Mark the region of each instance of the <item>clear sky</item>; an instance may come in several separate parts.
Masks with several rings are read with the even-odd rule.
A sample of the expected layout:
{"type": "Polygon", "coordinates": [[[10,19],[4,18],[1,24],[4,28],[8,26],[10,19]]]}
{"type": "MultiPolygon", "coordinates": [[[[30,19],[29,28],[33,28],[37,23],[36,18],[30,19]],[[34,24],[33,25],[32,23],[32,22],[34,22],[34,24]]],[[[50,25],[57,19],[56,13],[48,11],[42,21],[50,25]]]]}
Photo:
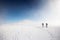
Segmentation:
{"type": "Polygon", "coordinates": [[[34,24],[35,22],[42,23],[40,22],[47,23],[45,22],[49,23],[50,27],[52,25],[60,25],[60,10],[59,12],[60,8],[60,0],[0,0],[0,23],[2,23],[9,22],[7,23],[11,22],[15,22],[15,23],[19,21],[21,22],[22,21],[26,20],[27,22],[27,20],[31,21],[35,21],[34,24]],[[50,24],[51,24],[51,25],[50,26],[50,24]]]}
{"type": "MultiPolygon", "coordinates": [[[[34,15],[38,13],[34,13],[40,8],[41,11],[44,6],[46,1],[47,0],[43,1],[45,0],[2,0],[1,2],[0,0],[1,5],[0,3],[1,8],[0,6],[1,10],[0,8],[0,14],[4,15],[5,15],[5,20],[8,21],[15,21],[27,19],[32,20],[37,20],[39,18],[34,18],[38,16],[39,15],[35,16],[34,15]],[[4,14],[2,14],[2,13],[3,13],[4,14]]],[[[40,14],[41,14],[41,13],[40,12],[40,14]]]]}

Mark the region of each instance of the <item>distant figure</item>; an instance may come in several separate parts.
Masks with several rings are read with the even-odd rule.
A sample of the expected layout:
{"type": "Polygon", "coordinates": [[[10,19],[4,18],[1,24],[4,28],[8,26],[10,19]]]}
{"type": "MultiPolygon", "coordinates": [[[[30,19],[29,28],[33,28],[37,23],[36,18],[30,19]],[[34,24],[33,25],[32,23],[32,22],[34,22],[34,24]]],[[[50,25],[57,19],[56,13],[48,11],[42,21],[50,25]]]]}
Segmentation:
{"type": "Polygon", "coordinates": [[[46,29],[48,27],[48,23],[46,23],[46,29]]]}
{"type": "Polygon", "coordinates": [[[44,27],[44,23],[42,23],[42,27],[44,27]]]}

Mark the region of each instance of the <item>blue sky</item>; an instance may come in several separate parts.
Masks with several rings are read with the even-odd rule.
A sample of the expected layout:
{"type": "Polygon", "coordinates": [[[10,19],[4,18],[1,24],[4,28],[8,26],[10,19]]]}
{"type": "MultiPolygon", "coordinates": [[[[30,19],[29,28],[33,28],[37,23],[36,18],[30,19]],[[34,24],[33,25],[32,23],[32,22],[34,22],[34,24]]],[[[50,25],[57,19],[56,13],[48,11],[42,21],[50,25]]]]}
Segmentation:
{"type": "MultiPolygon", "coordinates": [[[[6,15],[6,19],[5,17],[6,21],[13,21],[11,22],[15,21],[24,20],[24,19],[35,20],[36,19],[37,21],[37,18],[34,18],[37,16],[34,16],[36,11],[40,8],[41,11],[42,9],[43,8],[46,1],[47,0],[43,1],[45,0],[8,0],[10,1],[6,0],[3,0],[1,6],[3,5],[2,9],[4,10],[2,11],[3,13],[5,8],[7,10],[6,13],[7,11],[6,15]]],[[[4,13],[3,15],[5,15],[4,13]]],[[[36,12],[36,14],[37,14],[37,13],[36,12]]],[[[40,12],[40,14],[41,14],[41,13],[40,12]]]]}
{"type": "Polygon", "coordinates": [[[40,24],[41,22],[46,23],[46,22],[51,24],[52,25],[60,25],[60,10],[59,12],[60,8],[60,1],[58,0],[59,1],[55,0],[54,1],[50,0],[46,1],[48,0],[25,0],[27,1],[23,0],[18,0],[20,1],[16,0],[18,1],[14,0],[15,1],[9,0],[0,0],[0,24],[2,21],[2,23],[6,22],[10,23],[8,22],[14,22],[26,20],[31,20],[36,22],[37,20],[40,24]]]}

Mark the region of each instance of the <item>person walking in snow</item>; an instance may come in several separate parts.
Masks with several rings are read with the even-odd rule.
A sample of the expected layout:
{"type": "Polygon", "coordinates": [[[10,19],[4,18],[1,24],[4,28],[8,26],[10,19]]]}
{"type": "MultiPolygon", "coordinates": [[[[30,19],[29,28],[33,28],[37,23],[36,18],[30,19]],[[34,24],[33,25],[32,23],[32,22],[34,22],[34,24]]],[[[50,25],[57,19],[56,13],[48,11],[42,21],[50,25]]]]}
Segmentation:
{"type": "Polygon", "coordinates": [[[46,23],[46,29],[48,27],[48,23],[46,23]]]}
{"type": "Polygon", "coordinates": [[[44,27],[44,23],[42,23],[42,27],[44,27]]]}

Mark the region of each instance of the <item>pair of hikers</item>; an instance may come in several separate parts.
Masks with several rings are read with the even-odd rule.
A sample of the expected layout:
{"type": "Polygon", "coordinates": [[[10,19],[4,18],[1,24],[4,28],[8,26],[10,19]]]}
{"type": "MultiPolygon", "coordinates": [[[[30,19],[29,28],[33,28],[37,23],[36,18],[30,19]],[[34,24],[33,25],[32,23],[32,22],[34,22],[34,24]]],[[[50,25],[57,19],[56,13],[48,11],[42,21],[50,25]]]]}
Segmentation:
{"type": "MultiPolygon", "coordinates": [[[[48,23],[46,23],[46,29],[48,27],[48,23]]],[[[42,27],[44,27],[44,23],[42,23],[42,27]]]]}

